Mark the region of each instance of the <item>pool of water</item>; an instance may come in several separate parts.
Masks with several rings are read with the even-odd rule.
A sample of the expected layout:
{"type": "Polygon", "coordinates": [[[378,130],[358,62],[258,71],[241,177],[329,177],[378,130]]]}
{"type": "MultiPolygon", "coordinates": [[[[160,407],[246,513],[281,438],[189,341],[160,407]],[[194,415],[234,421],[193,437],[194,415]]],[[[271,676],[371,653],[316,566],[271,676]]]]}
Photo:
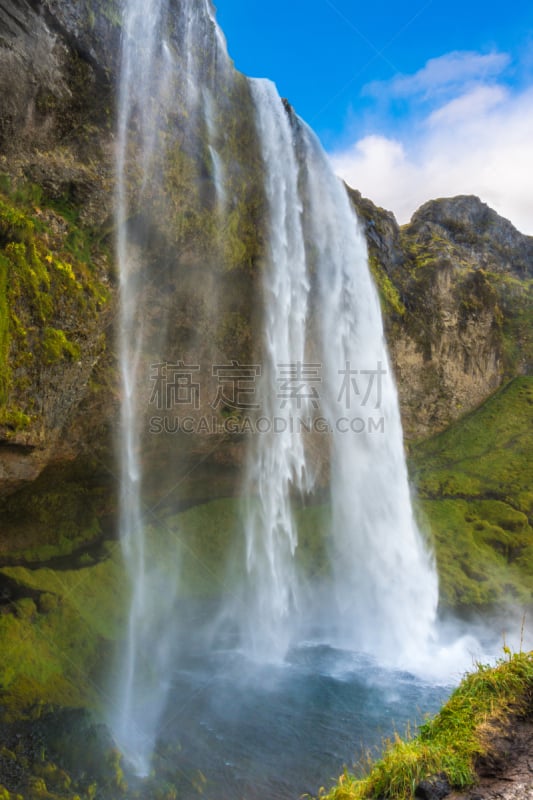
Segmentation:
{"type": "Polygon", "coordinates": [[[201,796],[214,800],[294,800],[305,793],[316,795],[321,786],[330,787],[346,765],[351,768],[369,751],[377,755],[384,739],[397,731],[403,734],[407,725],[416,726],[426,714],[436,712],[451,690],[450,686],[427,682],[406,672],[383,668],[367,656],[310,643],[292,650],[284,664],[253,665],[239,652],[222,650],[206,654],[189,655],[177,665],[171,681],[167,710],[162,720],[154,767],[159,778],[179,786],[179,797],[187,800],[201,796]]]}

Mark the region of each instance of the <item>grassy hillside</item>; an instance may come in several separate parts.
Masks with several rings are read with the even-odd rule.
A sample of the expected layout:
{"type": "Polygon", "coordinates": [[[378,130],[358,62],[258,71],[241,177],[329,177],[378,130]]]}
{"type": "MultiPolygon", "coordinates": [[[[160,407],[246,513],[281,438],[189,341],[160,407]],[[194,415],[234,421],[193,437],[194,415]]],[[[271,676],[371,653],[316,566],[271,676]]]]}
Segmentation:
{"type": "Polygon", "coordinates": [[[481,608],[503,603],[529,605],[533,599],[533,459],[533,378],[516,378],[480,407],[441,434],[414,447],[410,460],[411,476],[418,493],[418,507],[423,527],[430,528],[434,538],[441,585],[441,603],[443,607],[481,608]]]}

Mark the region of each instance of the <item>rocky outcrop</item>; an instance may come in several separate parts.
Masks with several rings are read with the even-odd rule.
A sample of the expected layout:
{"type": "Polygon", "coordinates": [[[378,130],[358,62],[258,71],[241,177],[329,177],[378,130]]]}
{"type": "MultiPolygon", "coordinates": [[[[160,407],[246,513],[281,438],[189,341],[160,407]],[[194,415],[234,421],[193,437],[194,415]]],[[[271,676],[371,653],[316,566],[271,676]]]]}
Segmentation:
{"type": "MultiPolygon", "coordinates": [[[[60,144],[76,157],[77,165],[82,172],[87,170],[91,156],[97,152],[91,137],[100,137],[112,111],[110,90],[118,44],[118,20],[102,14],[95,15],[94,3],[60,3],[23,0],[0,0],[0,85],[2,89],[2,106],[0,112],[0,146],[2,154],[12,160],[15,155],[36,157],[45,148],[57,148],[60,144]]],[[[56,160],[51,159],[50,169],[56,160]]]]}
{"type": "Polygon", "coordinates": [[[410,236],[420,238],[439,235],[452,246],[461,250],[466,257],[469,253],[474,262],[481,268],[526,279],[533,277],[533,237],[523,235],[507,220],[500,216],[475,196],[460,196],[430,201],[424,204],[413,216],[408,228],[410,236]]]}
{"type": "Polygon", "coordinates": [[[480,759],[476,769],[478,780],[475,786],[466,792],[453,792],[446,795],[449,800],[533,800],[533,722],[530,717],[525,719],[513,717],[499,737],[493,737],[490,743],[492,748],[491,755],[480,759]]]}
{"type": "Polygon", "coordinates": [[[529,321],[532,313],[531,280],[533,273],[533,237],[523,235],[476,197],[465,196],[428,202],[415,213],[410,223],[400,228],[391,213],[378,208],[350,189],[351,198],[365,227],[372,267],[381,296],[389,345],[397,379],[405,431],[408,438],[420,438],[441,430],[465,413],[477,406],[506,380],[515,375],[532,373],[533,345],[529,321]]]}

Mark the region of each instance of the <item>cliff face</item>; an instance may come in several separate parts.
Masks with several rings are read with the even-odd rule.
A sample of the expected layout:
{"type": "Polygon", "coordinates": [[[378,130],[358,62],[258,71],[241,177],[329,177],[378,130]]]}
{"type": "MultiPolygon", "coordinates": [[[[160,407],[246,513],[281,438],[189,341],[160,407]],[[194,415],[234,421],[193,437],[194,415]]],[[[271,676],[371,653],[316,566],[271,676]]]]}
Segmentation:
{"type": "MultiPolygon", "coordinates": [[[[0,277],[0,510],[7,535],[0,548],[6,554],[43,546],[67,551],[102,531],[98,519],[114,513],[116,482],[114,447],[119,418],[120,383],[116,361],[117,278],[114,265],[115,221],[116,74],[120,40],[119,3],[97,1],[69,3],[48,1],[2,0],[0,4],[0,277]]],[[[249,364],[253,350],[254,287],[257,283],[262,205],[259,155],[250,93],[246,81],[228,66],[229,78],[216,108],[224,135],[219,155],[233,166],[225,225],[220,226],[210,157],[205,140],[186,142],[187,108],[175,102],[161,134],[166,139],[158,168],[163,180],[151,187],[151,203],[139,201],[140,177],[133,156],[127,180],[129,223],[149,244],[136,266],[146,314],[142,322],[156,352],[163,336],[166,344],[165,359],[199,366],[202,373],[201,405],[192,414],[221,420],[226,410],[213,411],[210,404],[218,389],[210,367],[240,359],[249,364]]],[[[143,458],[159,470],[146,469],[150,495],[170,495],[181,472],[180,495],[186,501],[235,492],[243,447],[242,436],[144,436],[143,458]]],[[[152,391],[152,362],[162,357],[147,354],[139,389],[145,394],[152,391]]],[[[134,152],[145,109],[136,107],[131,145],[134,152]]],[[[214,80],[207,47],[200,67],[214,80]]],[[[176,1],[172,10],[182,13],[184,6],[176,1]]],[[[184,50],[174,41],[177,58],[184,50]]]]}
{"type": "Polygon", "coordinates": [[[481,402],[511,376],[532,373],[533,345],[530,327],[532,312],[533,238],[521,234],[508,222],[474,196],[429,201],[415,213],[410,223],[400,228],[390,213],[378,208],[355,192],[350,194],[366,230],[372,267],[381,296],[389,345],[396,373],[405,431],[408,438],[420,438],[441,430],[481,402]]]}
{"type": "Polygon", "coordinates": [[[95,386],[95,371],[106,352],[106,330],[111,319],[113,303],[111,246],[108,239],[113,202],[112,137],[113,91],[108,77],[114,64],[107,54],[116,52],[118,28],[109,15],[96,14],[89,3],[42,3],[23,0],[1,0],[0,13],[0,287],[0,495],[8,493],[35,479],[49,462],[74,459],[84,450],[92,428],[101,428],[101,417],[90,403],[80,417],[80,404],[88,399],[95,386]],[[84,420],[90,414],[99,420],[84,420]]]}
{"type": "MultiPolygon", "coordinates": [[[[113,429],[117,423],[118,395],[113,319],[116,297],[113,263],[114,139],[115,79],[120,35],[119,3],[84,0],[74,3],[51,0],[0,0],[0,299],[0,494],[9,495],[35,480],[48,465],[58,469],[68,462],[97,461],[112,470],[113,429]]],[[[409,225],[399,228],[393,216],[352,192],[352,197],[366,230],[372,267],[381,294],[407,437],[416,439],[441,429],[483,400],[507,378],[530,371],[533,346],[529,329],[533,243],[474,197],[434,201],[420,208],[409,225]]],[[[209,173],[201,175],[196,205],[187,205],[191,197],[188,155],[174,148],[167,164],[168,187],[176,219],[187,219],[175,236],[166,232],[153,260],[161,265],[158,284],[150,286],[154,331],[163,310],[175,321],[170,360],[191,348],[205,365],[254,353],[254,306],[261,242],[258,225],[263,199],[253,178],[258,162],[249,95],[245,85],[236,78],[226,101],[226,157],[236,164],[234,194],[243,200],[232,209],[222,242],[217,239],[209,173]],[[209,351],[200,342],[215,343],[209,351]]],[[[206,483],[224,493],[231,489],[228,468],[237,469],[242,457],[241,442],[222,438],[184,445],[202,461],[206,483]]],[[[157,220],[146,219],[139,209],[139,225],[158,227],[157,220]]]]}

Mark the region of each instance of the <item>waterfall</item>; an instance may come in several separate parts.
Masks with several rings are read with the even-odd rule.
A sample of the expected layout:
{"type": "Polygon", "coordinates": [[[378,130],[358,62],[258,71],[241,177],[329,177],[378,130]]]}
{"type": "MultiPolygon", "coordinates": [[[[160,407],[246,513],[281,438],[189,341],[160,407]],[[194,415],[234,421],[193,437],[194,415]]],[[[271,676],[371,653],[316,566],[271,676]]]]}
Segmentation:
{"type": "Polygon", "coordinates": [[[307,305],[310,286],[307,271],[304,237],[300,220],[302,209],[298,187],[299,168],[293,146],[290,122],[273,85],[265,81],[253,81],[252,86],[266,176],[266,192],[269,214],[263,281],[265,327],[261,385],[262,411],[267,420],[280,419],[279,429],[254,437],[248,456],[245,493],[248,499],[245,527],[246,537],[247,594],[242,603],[244,644],[251,656],[259,660],[280,660],[285,654],[290,643],[292,625],[298,616],[299,591],[294,559],[297,542],[297,532],[292,514],[290,495],[291,488],[308,491],[310,484],[302,439],[291,435],[288,422],[297,412],[305,413],[309,402],[289,395],[277,403],[273,391],[278,369],[290,371],[293,364],[302,364],[305,360],[307,305]]]}
{"type": "Polygon", "coordinates": [[[307,234],[313,245],[315,266],[318,282],[316,303],[323,379],[323,408],[331,430],[331,482],[332,533],[331,562],[333,570],[334,624],[344,643],[396,664],[414,665],[419,654],[433,639],[438,597],[437,571],[415,522],[410,497],[397,393],[387,351],[378,297],[369,272],[366,242],[342,183],[336,178],[312,130],[300,123],[300,138],[306,175],[304,184],[308,211],[307,234]]]}
{"type": "Polygon", "coordinates": [[[164,188],[165,160],[170,143],[169,117],[179,109],[180,135],[194,143],[200,125],[207,123],[207,148],[212,151],[215,170],[221,183],[223,167],[210,137],[214,136],[213,105],[208,85],[203,93],[198,88],[229,68],[224,39],[215,22],[209,0],[185,0],[176,7],[165,0],[125,0],[123,15],[116,152],[116,248],[120,282],[120,298],[118,322],[118,350],[122,391],[119,446],[120,482],[119,532],[130,591],[129,615],[125,640],[119,659],[115,702],[109,713],[109,722],[119,748],[139,776],[148,774],[160,717],[166,703],[171,667],[176,654],[175,618],[177,585],[179,580],[179,548],[176,542],[164,573],[155,555],[146,530],[152,514],[143,497],[144,485],[141,455],[146,422],[148,357],[157,362],[165,358],[165,336],[169,321],[160,317],[158,335],[154,335],[149,318],[150,276],[150,232],[167,212],[164,188]]]}
{"type": "Polygon", "coordinates": [[[166,21],[166,5],[158,0],[130,0],[125,8],[118,115],[117,158],[117,254],[120,282],[118,342],[122,389],[120,449],[121,488],[120,497],[120,536],[125,564],[130,581],[131,599],[125,647],[122,654],[116,704],[112,711],[111,725],[118,745],[140,774],[148,774],[150,756],[155,740],[157,722],[165,700],[158,687],[159,674],[168,666],[169,650],[165,643],[154,639],[154,623],[161,610],[154,610],[153,582],[147,568],[142,497],[142,470],[139,451],[142,419],[138,388],[143,354],[143,332],[140,299],[142,276],[142,250],[132,239],[128,190],[130,149],[133,145],[132,127],[139,126],[138,145],[141,158],[141,199],[148,185],[158,144],[158,117],[171,66],[168,51],[161,47],[160,36],[166,21]]]}
{"type": "Polygon", "coordinates": [[[319,612],[326,624],[326,637],[398,664],[408,664],[432,639],[438,598],[437,573],[413,518],[404,453],[398,401],[385,343],[378,297],[369,272],[366,244],[343,184],[334,175],[320,144],[310,129],[281,101],[273,84],[256,80],[252,86],[265,172],[268,218],[263,288],[264,306],[263,413],[276,423],[274,432],[257,436],[249,450],[246,490],[257,497],[248,503],[245,521],[249,589],[242,600],[241,633],[245,648],[254,658],[283,659],[297,632],[314,627],[319,612]],[[296,564],[298,533],[291,506],[291,495],[309,493],[313,486],[313,466],[306,452],[304,435],[295,429],[310,414],[323,438],[322,449],[329,451],[331,514],[330,575],[304,590],[296,564]],[[290,389],[289,394],[276,393],[276,385],[290,389]]]}
{"type": "MultiPolygon", "coordinates": [[[[151,365],[164,363],[175,323],[171,303],[150,310],[153,282],[166,279],[165,291],[179,293],[183,283],[171,279],[178,260],[171,226],[193,224],[198,207],[218,243],[207,268],[224,272],[224,235],[234,235],[246,190],[259,175],[263,184],[252,215],[261,247],[261,265],[253,263],[256,296],[262,314],[260,382],[261,415],[271,428],[250,437],[243,470],[244,537],[237,557],[245,572],[220,616],[229,619],[247,656],[262,663],[283,660],[289,648],[320,620],[328,640],[402,663],[415,648],[422,648],[431,638],[437,599],[436,572],[415,524],[410,501],[397,396],[385,346],[378,297],[369,274],[365,242],[343,186],[335,177],[317,140],[266,80],[242,81],[234,93],[240,103],[252,105],[257,142],[246,128],[248,147],[258,146],[259,158],[240,152],[223,125],[238,111],[231,106],[232,67],[209,0],[125,0],[124,9],[117,138],[117,251],[120,279],[118,348],[122,386],[120,441],[120,536],[130,592],[129,613],[110,722],[117,745],[140,776],[148,773],[180,643],[178,632],[180,568],[179,542],[150,534],[153,509],[148,503],[143,463],[149,402],[147,380],[151,365]],[[321,460],[329,471],[331,520],[323,534],[328,543],[330,568],[321,579],[306,576],[297,559],[300,539],[294,502],[311,501],[321,460]],[[167,190],[169,164],[179,179],[188,180],[187,215],[167,190]],[[298,430],[299,420],[308,421],[308,432],[298,430]],[[257,208],[265,209],[264,219],[257,223],[257,208]]],[[[202,264],[212,317],[218,313],[213,282],[202,264]]],[[[189,252],[178,266],[182,277],[195,261],[189,252]]],[[[188,284],[194,284],[197,275],[186,274],[188,284]]],[[[184,357],[175,351],[176,365],[184,357]]]]}

